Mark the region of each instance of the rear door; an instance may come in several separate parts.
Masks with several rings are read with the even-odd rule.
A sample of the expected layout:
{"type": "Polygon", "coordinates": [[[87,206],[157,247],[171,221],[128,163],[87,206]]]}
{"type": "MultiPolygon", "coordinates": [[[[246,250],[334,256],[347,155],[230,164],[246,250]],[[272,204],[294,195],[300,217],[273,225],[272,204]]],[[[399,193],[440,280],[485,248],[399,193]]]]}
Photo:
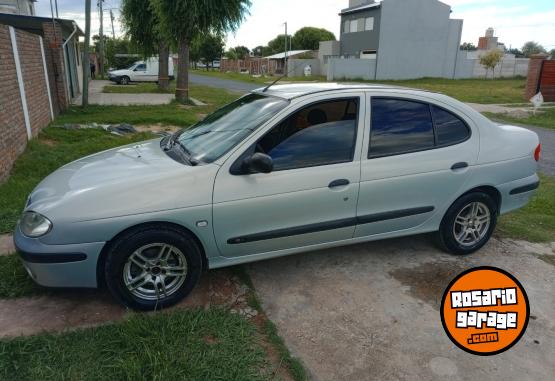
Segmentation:
{"type": "Polygon", "coordinates": [[[218,174],[215,182],[213,214],[215,237],[221,253],[226,257],[235,257],[276,252],[330,242],[340,241],[352,238],[356,223],[356,208],[360,176],[360,157],[365,111],[365,97],[363,93],[346,93],[332,98],[328,95],[314,97],[303,102],[252,141],[247,149],[240,152],[226,162],[218,174]],[[270,155],[274,162],[274,172],[267,174],[249,174],[233,173],[233,166],[256,151],[270,155]]]}
{"type": "Polygon", "coordinates": [[[355,236],[362,237],[407,230],[419,227],[439,211],[443,211],[453,201],[453,197],[462,190],[477,159],[479,147],[479,137],[471,119],[446,104],[431,101],[424,97],[409,97],[385,95],[370,97],[370,113],[363,152],[360,193],[357,211],[357,226],[355,236]]]}

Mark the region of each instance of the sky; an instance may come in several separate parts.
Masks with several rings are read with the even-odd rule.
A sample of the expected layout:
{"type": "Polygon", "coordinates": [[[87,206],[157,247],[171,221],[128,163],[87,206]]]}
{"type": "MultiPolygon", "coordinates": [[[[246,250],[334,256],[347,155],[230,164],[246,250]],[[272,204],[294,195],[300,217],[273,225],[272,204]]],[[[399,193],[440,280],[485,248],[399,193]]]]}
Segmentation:
{"type": "MultiPolygon", "coordinates": [[[[453,11],[451,17],[464,20],[462,42],[471,42],[477,45],[478,38],[483,35],[488,27],[494,27],[496,36],[507,46],[521,48],[526,41],[532,40],[540,43],[548,50],[555,49],[555,0],[446,0],[442,2],[450,5],[453,11]]],[[[305,26],[312,26],[331,30],[339,39],[340,23],[339,11],[348,6],[348,0],[252,0],[250,14],[235,33],[230,33],[227,38],[227,47],[243,45],[251,49],[259,45],[265,45],[277,35],[284,32],[284,22],[288,22],[288,33],[292,33],[305,26]]],[[[60,17],[75,20],[84,31],[84,0],[57,0],[60,17]]],[[[122,34],[119,21],[119,10],[120,0],[104,0],[104,9],[112,8],[116,17],[114,29],[117,37],[122,34]]],[[[39,16],[50,16],[50,0],[37,0],[36,9],[39,16]]],[[[99,29],[99,13],[96,6],[97,0],[92,0],[93,7],[92,28],[93,34],[97,34],[99,29]]],[[[106,10],[104,19],[105,31],[111,35],[110,12],[106,10]]]]}

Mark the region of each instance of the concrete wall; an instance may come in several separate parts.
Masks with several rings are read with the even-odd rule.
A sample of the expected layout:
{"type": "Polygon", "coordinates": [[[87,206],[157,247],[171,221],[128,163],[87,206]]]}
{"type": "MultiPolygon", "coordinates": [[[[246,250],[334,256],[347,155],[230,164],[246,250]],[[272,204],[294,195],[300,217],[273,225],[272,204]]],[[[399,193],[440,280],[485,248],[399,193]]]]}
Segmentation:
{"type": "Polygon", "coordinates": [[[40,47],[40,36],[14,29],[15,35],[16,57],[9,26],[0,24],[0,85],[0,183],[7,179],[16,159],[24,150],[29,139],[38,135],[41,129],[45,127],[51,120],[51,111],[47,88],[47,79],[48,73],[43,70],[45,65],[40,47]],[[18,68],[21,75],[22,81],[18,81],[18,68]],[[22,98],[22,89],[24,94],[22,98]]]}
{"type": "Polygon", "coordinates": [[[324,41],[319,44],[318,58],[320,62],[320,71],[319,75],[327,75],[328,69],[328,59],[338,57],[340,54],[340,41],[324,41]]]}
{"type": "Polygon", "coordinates": [[[0,5],[0,13],[6,13],[24,15],[35,15],[35,11],[34,4],[32,0],[1,0],[0,5]]]}
{"type": "Polygon", "coordinates": [[[328,65],[327,81],[339,81],[349,79],[354,80],[358,79],[369,80],[374,80],[376,77],[376,60],[372,59],[345,59],[337,58],[333,59],[329,59],[328,65]]]}
{"type": "Polygon", "coordinates": [[[451,7],[436,0],[383,0],[381,7],[381,17],[379,47],[377,61],[377,79],[407,79],[425,77],[441,77],[447,72],[453,72],[455,60],[448,64],[446,56],[453,56],[454,42],[457,50],[461,41],[456,41],[461,32],[456,29],[462,27],[462,23],[451,23],[450,16],[451,7]]]}
{"type": "Polygon", "coordinates": [[[320,59],[290,59],[288,65],[289,77],[297,77],[304,76],[304,68],[309,64],[312,68],[312,76],[316,76],[321,75],[320,63],[320,59]]]}
{"type": "MultiPolygon", "coordinates": [[[[357,58],[360,58],[360,52],[366,50],[379,50],[381,15],[381,8],[373,8],[368,10],[345,15],[341,16],[341,30],[340,34],[341,46],[340,54],[343,56],[353,56],[357,58]],[[345,23],[347,21],[362,19],[364,20],[368,17],[374,17],[374,29],[371,31],[363,31],[352,33],[344,33],[345,23]]],[[[364,21],[362,24],[364,28],[364,21]]]]}

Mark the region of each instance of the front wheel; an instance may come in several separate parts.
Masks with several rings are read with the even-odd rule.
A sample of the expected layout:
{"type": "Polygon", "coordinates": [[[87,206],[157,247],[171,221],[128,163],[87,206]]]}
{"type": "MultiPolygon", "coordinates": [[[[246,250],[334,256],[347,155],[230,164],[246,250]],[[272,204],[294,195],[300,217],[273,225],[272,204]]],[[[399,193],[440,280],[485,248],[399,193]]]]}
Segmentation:
{"type": "Polygon", "coordinates": [[[438,235],[438,240],[441,247],[448,252],[458,255],[466,255],[471,254],[479,250],[488,242],[492,235],[496,225],[497,219],[497,204],[488,194],[478,192],[465,195],[460,198],[450,207],[442,221],[438,235]]]}
{"type": "Polygon", "coordinates": [[[130,82],[130,78],[126,76],[123,76],[120,80],[120,84],[123,85],[128,85],[130,82]]]}
{"type": "Polygon", "coordinates": [[[114,297],[123,304],[133,309],[145,311],[166,308],[176,304],[190,294],[200,278],[202,271],[202,262],[201,251],[194,239],[187,234],[176,229],[164,227],[163,229],[153,228],[145,228],[125,234],[112,245],[108,251],[105,266],[105,275],[108,288],[114,297]]]}

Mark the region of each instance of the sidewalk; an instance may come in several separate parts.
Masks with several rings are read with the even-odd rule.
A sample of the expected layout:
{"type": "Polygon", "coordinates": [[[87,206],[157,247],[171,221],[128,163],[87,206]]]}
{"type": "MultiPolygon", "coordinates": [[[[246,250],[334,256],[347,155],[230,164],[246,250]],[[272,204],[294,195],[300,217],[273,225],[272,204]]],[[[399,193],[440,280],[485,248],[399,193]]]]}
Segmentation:
{"type": "MultiPolygon", "coordinates": [[[[90,82],[89,89],[89,104],[94,105],[113,105],[118,106],[141,105],[160,105],[169,104],[174,98],[174,94],[156,94],[152,93],[144,94],[124,94],[102,93],[103,87],[112,83],[106,80],[94,80],[90,82]]],[[[80,105],[81,103],[81,96],[77,96],[73,101],[73,104],[80,105]]]]}

